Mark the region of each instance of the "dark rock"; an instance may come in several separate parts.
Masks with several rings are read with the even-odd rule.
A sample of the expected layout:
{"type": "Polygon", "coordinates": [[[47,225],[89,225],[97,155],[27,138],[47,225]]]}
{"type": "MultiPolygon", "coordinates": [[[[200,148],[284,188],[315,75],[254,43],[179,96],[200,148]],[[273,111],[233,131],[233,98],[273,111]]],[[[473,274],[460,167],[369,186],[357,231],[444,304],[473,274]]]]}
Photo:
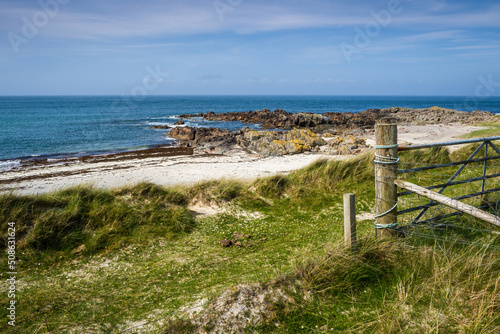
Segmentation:
{"type": "Polygon", "coordinates": [[[186,123],[184,121],[180,120],[176,122],[175,121],[174,125],[183,125],[186,123]]]}
{"type": "Polygon", "coordinates": [[[205,128],[183,127],[178,127],[171,130],[167,135],[173,138],[189,142],[189,146],[197,148],[199,152],[214,153],[218,153],[220,154],[234,147],[237,143],[237,136],[242,133],[238,132],[232,132],[228,130],[216,128],[205,128]]]}
{"type": "Polygon", "coordinates": [[[167,125],[159,125],[155,126],[151,126],[150,129],[170,129],[171,127],[167,125]]]}
{"type": "Polygon", "coordinates": [[[261,127],[265,129],[273,129],[278,128],[282,129],[305,128],[313,128],[320,125],[329,123],[330,122],[321,115],[310,113],[300,113],[296,114],[287,112],[277,108],[274,112],[267,109],[263,109],[258,111],[238,112],[233,112],[216,114],[212,112],[207,113],[203,117],[208,120],[215,121],[237,121],[245,123],[261,124],[261,127]]]}
{"type": "Polygon", "coordinates": [[[177,127],[175,128],[174,128],[167,134],[169,137],[181,140],[186,140],[190,141],[195,139],[196,129],[197,128],[187,127],[177,127]]]}
{"type": "Polygon", "coordinates": [[[229,240],[224,239],[220,241],[220,243],[222,246],[223,247],[228,247],[232,246],[233,242],[230,240],[229,240]]]}
{"type": "Polygon", "coordinates": [[[197,114],[182,114],[178,116],[180,118],[187,119],[195,117],[203,117],[204,115],[204,113],[199,113],[197,114]]]}

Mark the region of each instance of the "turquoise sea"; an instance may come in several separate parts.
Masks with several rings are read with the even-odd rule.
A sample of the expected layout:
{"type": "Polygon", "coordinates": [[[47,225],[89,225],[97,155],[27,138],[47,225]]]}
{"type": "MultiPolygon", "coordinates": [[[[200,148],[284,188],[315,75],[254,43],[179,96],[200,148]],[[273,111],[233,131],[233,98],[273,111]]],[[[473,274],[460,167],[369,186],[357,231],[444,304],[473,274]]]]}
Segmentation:
{"type": "MultiPolygon", "coordinates": [[[[0,98],[0,171],[9,169],[28,159],[54,159],[71,156],[79,156],[107,152],[115,152],[140,149],[168,144],[173,142],[165,136],[165,130],[149,129],[154,125],[168,125],[177,121],[174,115],[213,111],[217,113],[254,110],[265,108],[272,110],[279,108],[293,113],[306,112],[320,113],[336,111],[341,112],[358,112],[373,108],[403,107],[422,108],[437,106],[467,111],[484,110],[500,114],[500,97],[484,98],[444,97],[366,96],[150,96],[139,99],[116,96],[5,96],[0,98]]],[[[231,129],[236,129],[246,125],[232,122],[208,122],[201,120],[191,120],[188,125],[221,127],[231,129]]]]}

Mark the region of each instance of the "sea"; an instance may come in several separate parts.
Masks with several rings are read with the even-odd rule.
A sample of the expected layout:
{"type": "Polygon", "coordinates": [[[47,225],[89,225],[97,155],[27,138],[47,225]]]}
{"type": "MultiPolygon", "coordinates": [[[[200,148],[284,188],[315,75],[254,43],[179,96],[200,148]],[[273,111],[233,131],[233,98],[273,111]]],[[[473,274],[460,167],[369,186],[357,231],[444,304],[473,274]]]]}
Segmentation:
{"type": "MultiPolygon", "coordinates": [[[[144,97],[116,96],[0,96],[0,171],[6,171],[18,167],[26,160],[45,159],[49,161],[71,157],[138,150],[172,144],[173,140],[167,137],[165,129],[150,129],[154,125],[172,125],[179,120],[178,115],[187,113],[196,114],[212,111],[216,113],[249,111],[266,108],[271,110],[282,109],[292,113],[309,112],[321,114],[327,112],[360,112],[367,109],[396,107],[425,108],[436,106],[466,111],[482,110],[500,114],[500,97],[480,98],[476,97],[416,96],[148,96],[144,97]]],[[[216,127],[234,130],[249,125],[236,122],[211,122],[198,118],[186,120],[186,126],[216,127]]]]}

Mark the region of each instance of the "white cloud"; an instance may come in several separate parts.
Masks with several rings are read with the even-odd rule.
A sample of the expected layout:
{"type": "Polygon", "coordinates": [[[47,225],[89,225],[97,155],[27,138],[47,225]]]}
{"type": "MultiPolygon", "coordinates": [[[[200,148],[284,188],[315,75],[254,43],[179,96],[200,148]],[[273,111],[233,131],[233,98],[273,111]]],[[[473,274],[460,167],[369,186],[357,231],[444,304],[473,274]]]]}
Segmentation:
{"type": "MultiPolygon", "coordinates": [[[[49,24],[43,28],[44,36],[57,39],[108,41],[135,38],[163,38],[175,35],[213,34],[227,31],[242,34],[314,28],[332,28],[362,26],[373,20],[370,13],[375,5],[369,2],[354,3],[345,1],[335,2],[323,0],[307,1],[303,0],[282,2],[245,1],[224,16],[224,20],[220,20],[210,0],[202,1],[166,1],[134,2],[125,0],[121,2],[90,2],[89,9],[77,7],[77,3],[72,1],[67,5],[61,7],[57,16],[51,19],[49,24]]],[[[447,30],[412,36],[414,40],[446,38],[472,27],[499,27],[500,5],[478,7],[473,11],[460,10],[440,0],[413,3],[402,1],[403,13],[393,16],[390,25],[383,29],[409,28],[423,31],[436,30],[447,30]]],[[[41,7],[23,7],[15,2],[5,5],[0,14],[0,28],[5,31],[20,31],[23,16],[30,18],[41,7]]],[[[380,2],[380,8],[375,11],[386,9],[386,2],[380,2]]],[[[150,40],[144,43],[151,44],[150,40]]]]}

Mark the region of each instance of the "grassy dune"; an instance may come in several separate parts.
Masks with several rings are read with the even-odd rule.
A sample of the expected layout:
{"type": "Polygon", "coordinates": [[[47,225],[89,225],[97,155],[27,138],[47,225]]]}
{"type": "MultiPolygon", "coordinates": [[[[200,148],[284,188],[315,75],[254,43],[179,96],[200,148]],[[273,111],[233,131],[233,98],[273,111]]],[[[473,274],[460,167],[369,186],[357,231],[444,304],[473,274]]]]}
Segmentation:
{"type": "Polygon", "coordinates": [[[496,116],[495,120],[494,122],[480,123],[476,125],[480,126],[487,127],[486,129],[474,131],[462,137],[466,139],[471,138],[480,138],[487,137],[500,136],[500,116],[496,116]]]}
{"type": "MultiPolygon", "coordinates": [[[[288,175],[280,175],[245,183],[228,180],[206,182],[189,187],[165,188],[146,183],[111,191],[80,187],[35,197],[0,196],[1,238],[5,242],[8,221],[16,223],[18,265],[17,326],[13,328],[1,324],[3,333],[185,333],[220,332],[273,333],[496,333],[500,332],[500,239],[497,234],[454,230],[440,233],[439,239],[412,237],[389,240],[375,240],[372,220],[358,221],[359,245],[353,252],[342,246],[342,194],[349,191],[357,194],[357,213],[370,213],[374,205],[373,155],[367,154],[346,162],[321,160],[288,175]],[[220,209],[216,215],[196,216],[187,208],[194,204],[220,209]],[[231,239],[238,244],[225,249],[219,244],[222,239],[231,239]],[[464,243],[446,241],[461,237],[464,243]]],[[[471,147],[452,155],[443,149],[407,154],[405,159],[423,162],[445,161],[466,154],[471,147]]],[[[6,320],[6,307],[1,307],[0,318],[6,320]]],[[[0,298],[1,305],[8,305],[5,292],[0,298]]],[[[466,221],[480,230],[482,223],[466,221]]],[[[5,260],[1,272],[8,271],[5,260]]]]}

